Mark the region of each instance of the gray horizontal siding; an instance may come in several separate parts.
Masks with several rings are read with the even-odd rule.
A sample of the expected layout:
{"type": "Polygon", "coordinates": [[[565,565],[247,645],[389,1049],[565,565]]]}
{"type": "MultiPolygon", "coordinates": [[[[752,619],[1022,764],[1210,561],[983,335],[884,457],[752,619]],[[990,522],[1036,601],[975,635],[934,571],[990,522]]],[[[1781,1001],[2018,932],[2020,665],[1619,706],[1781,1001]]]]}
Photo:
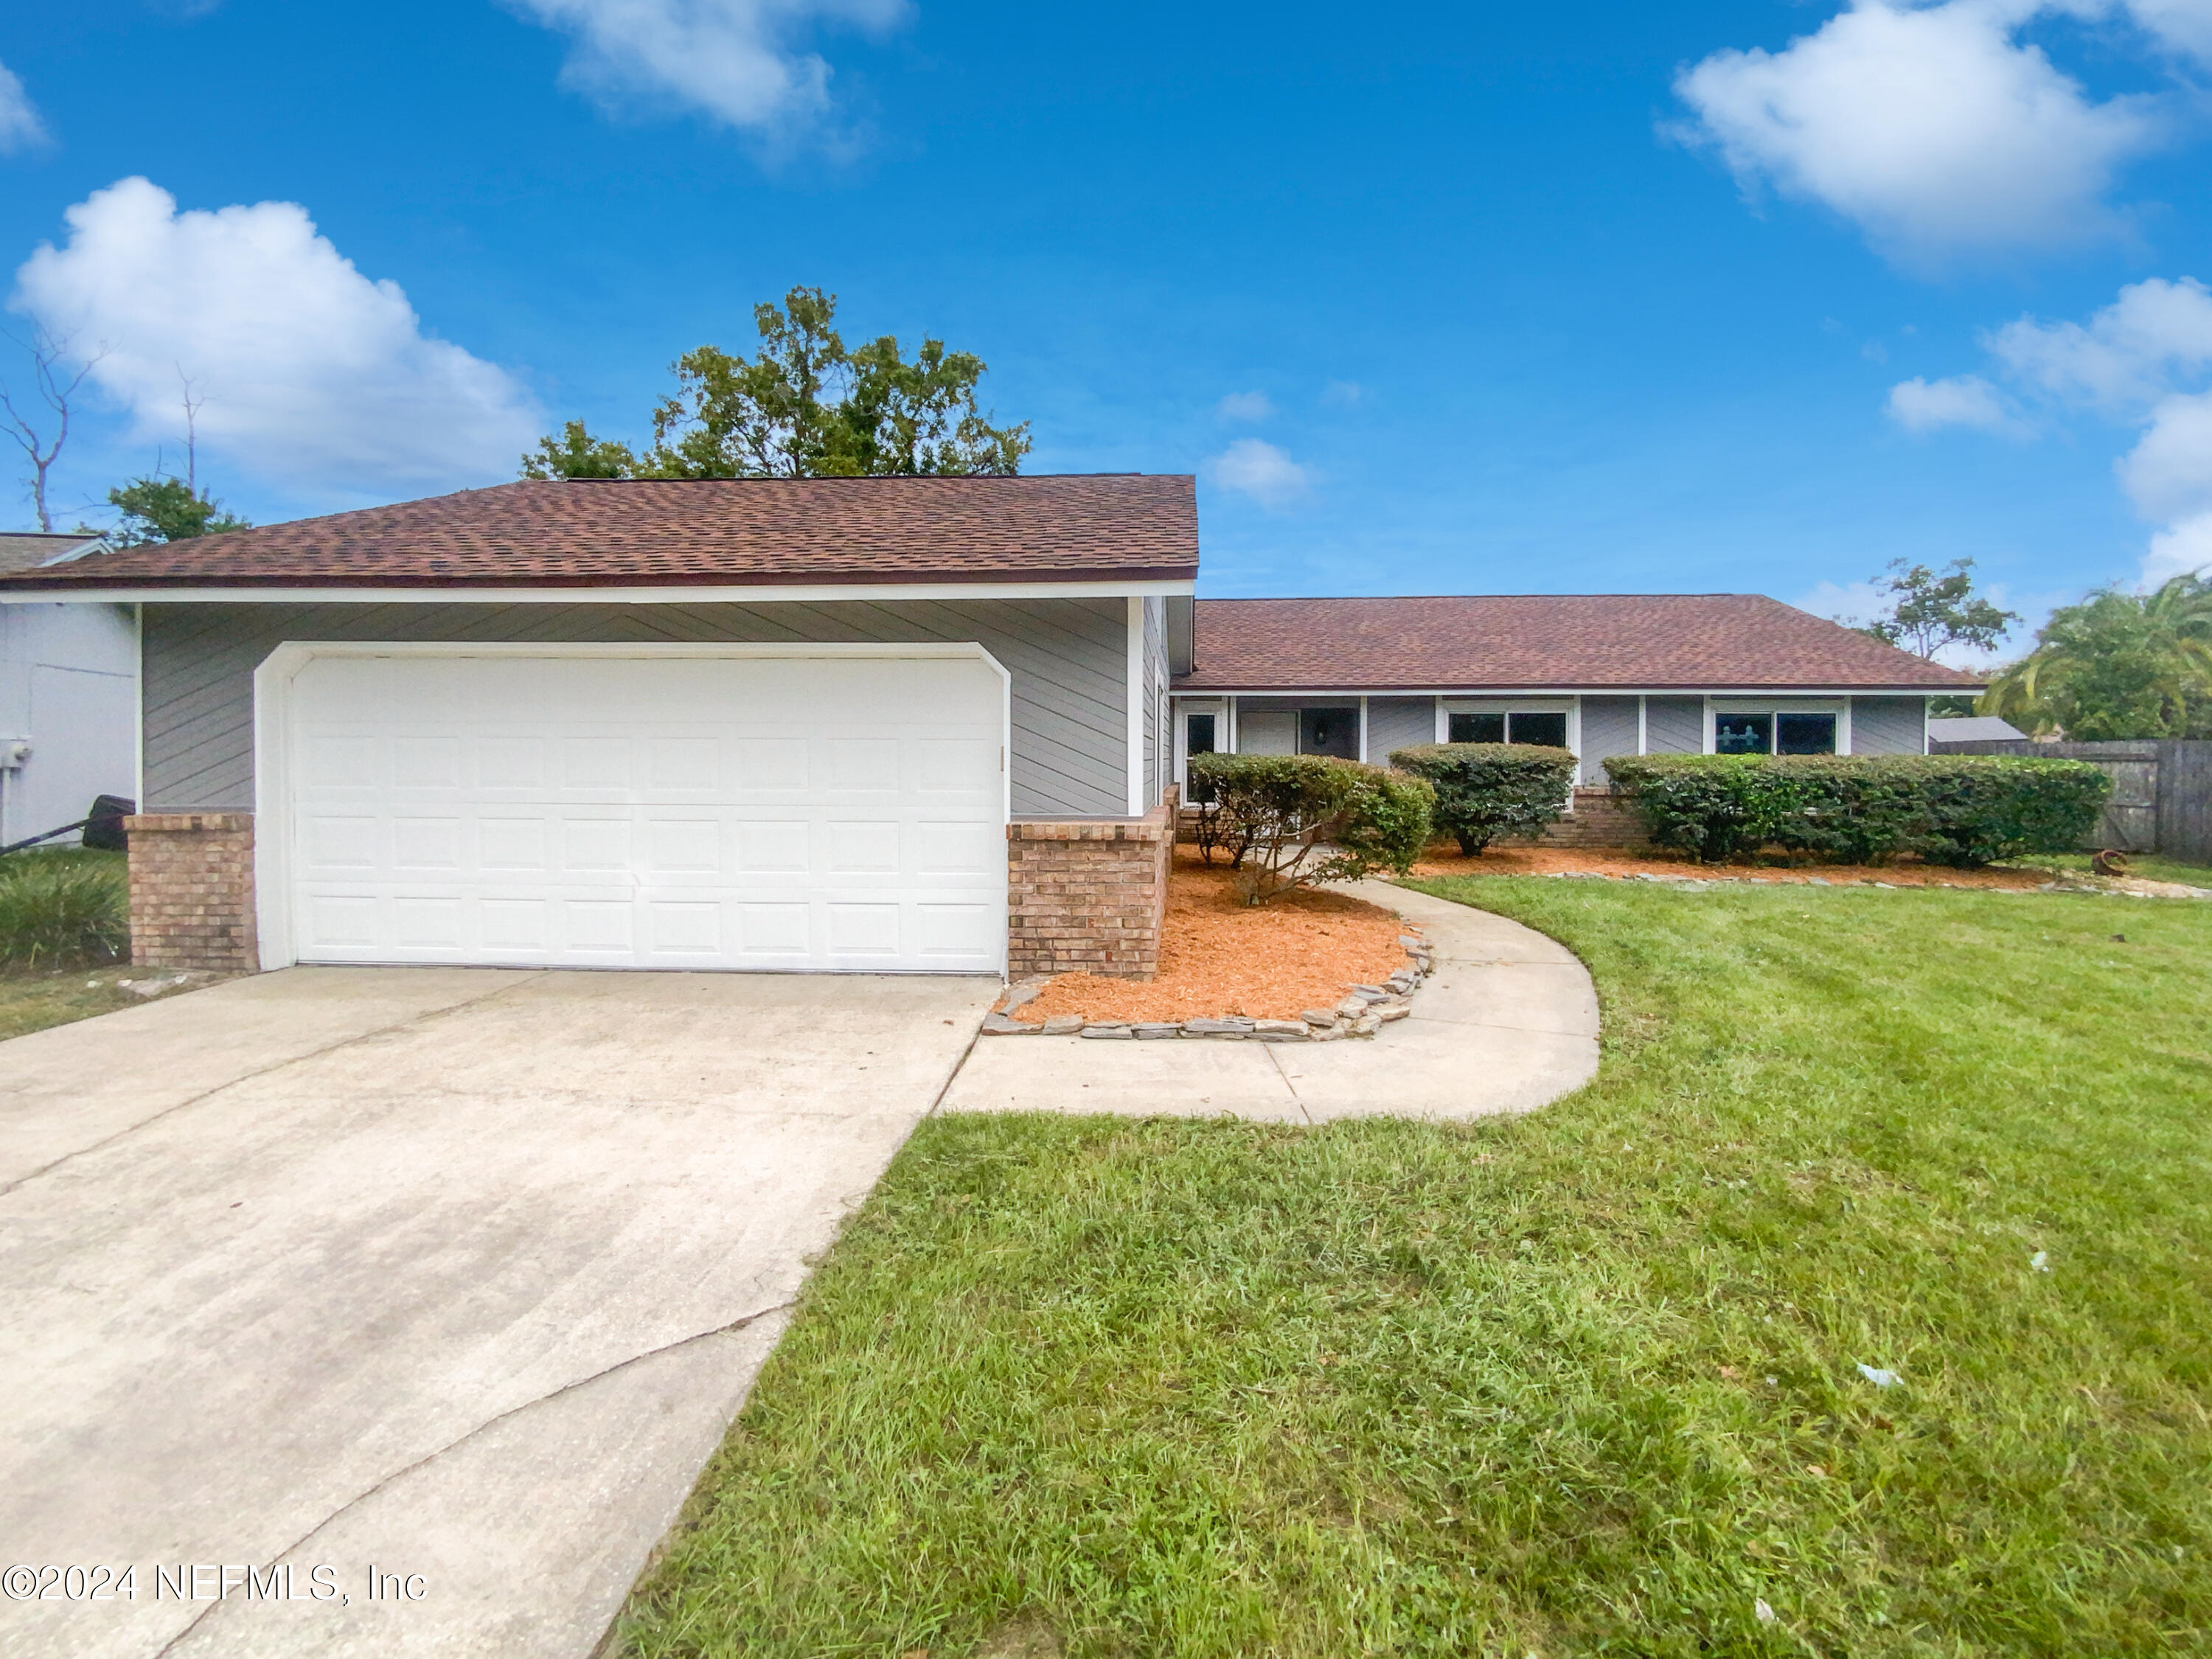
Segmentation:
{"type": "Polygon", "coordinates": [[[1856,697],[1851,700],[1851,750],[1857,755],[1922,754],[1925,750],[1924,729],[1926,699],[1918,697],[1856,697]]]}
{"type": "Polygon", "coordinates": [[[1016,816],[1123,816],[1127,809],[1127,609],[1121,599],[1018,601],[842,601],[821,604],[611,605],[148,605],[144,609],[143,652],[147,811],[251,810],[253,805],[252,677],[257,665],[285,641],[514,642],[980,642],[1012,676],[1011,794],[1016,816]]]}
{"type": "Polygon", "coordinates": [[[1645,700],[1646,753],[1702,753],[1704,744],[1704,706],[1702,698],[1650,696],[1645,700]]]}
{"type": "Polygon", "coordinates": [[[1435,700],[1431,697],[1411,698],[1377,698],[1369,699],[1367,754],[1371,762],[1386,764],[1392,750],[1435,742],[1435,700]]]}
{"type": "Polygon", "coordinates": [[[1638,697],[1584,696],[1581,701],[1580,765],[1577,781],[1585,785],[1601,786],[1608,781],[1601,763],[1610,756],[1638,754],[1639,731],[1638,697]]]}

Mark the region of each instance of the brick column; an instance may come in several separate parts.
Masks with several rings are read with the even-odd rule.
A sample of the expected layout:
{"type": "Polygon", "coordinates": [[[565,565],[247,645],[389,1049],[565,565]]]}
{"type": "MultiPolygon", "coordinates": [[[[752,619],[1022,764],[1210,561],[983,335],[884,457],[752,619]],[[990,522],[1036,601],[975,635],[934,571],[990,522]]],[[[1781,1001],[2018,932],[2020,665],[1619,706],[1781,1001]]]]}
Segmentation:
{"type": "Polygon", "coordinates": [[[144,813],[125,820],[129,848],[131,959],[135,966],[247,973],[258,969],[255,920],[253,818],[251,813],[144,813]]]}
{"type": "Polygon", "coordinates": [[[1016,979],[1080,971],[1111,977],[1148,980],[1156,975],[1174,837],[1173,797],[1139,820],[1032,820],[1009,824],[1009,975],[1016,979]]]}

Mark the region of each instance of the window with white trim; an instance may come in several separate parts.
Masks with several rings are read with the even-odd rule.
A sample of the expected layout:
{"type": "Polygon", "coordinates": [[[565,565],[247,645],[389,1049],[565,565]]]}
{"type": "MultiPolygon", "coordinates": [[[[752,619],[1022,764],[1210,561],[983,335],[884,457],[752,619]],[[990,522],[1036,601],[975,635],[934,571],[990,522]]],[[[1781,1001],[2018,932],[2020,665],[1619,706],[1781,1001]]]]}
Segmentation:
{"type": "Polygon", "coordinates": [[[1448,717],[1448,741],[1451,743],[1517,744],[1567,747],[1567,715],[1563,712],[1514,710],[1509,711],[1450,712],[1448,717]]]}
{"type": "Polygon", "coordinates": [[[1714,750],[1718,754],[1833,755],[1838,750],[1838,717],[1834,713],[1790,711],[1745,713],[1717,711],[1714,717],[1714,750]]]}

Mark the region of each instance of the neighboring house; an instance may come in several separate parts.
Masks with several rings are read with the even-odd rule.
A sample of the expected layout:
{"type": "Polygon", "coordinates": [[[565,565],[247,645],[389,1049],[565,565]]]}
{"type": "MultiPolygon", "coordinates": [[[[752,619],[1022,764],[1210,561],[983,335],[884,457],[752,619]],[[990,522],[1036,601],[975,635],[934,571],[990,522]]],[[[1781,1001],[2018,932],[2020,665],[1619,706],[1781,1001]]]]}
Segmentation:
{"type": "Polygon", "coordinates": [[[1988,716],[1931,718],[1928,723],[1929,738],[1931,744],[1966,742],[2013,741],[2027,740],[2028,735],[2000,717],[1988,716]]]}
{"type": "Polygon", "coordinates": [[[1927,696],[1976,683],[1768,599],[1745,597],[1193,601],[1200,552],[1191,478],[1133,476],[525,483],[155,547],[0,577],[7,605],[136,606],[143,674],[142,815],[131,823],[134,956],[155,965],[243,968],[350,962],[802,970],[1146,973],[1156,957],[1170,837],[1164,799],[1194,746],[1364,756],[1442,738],[1564,743],[1594,781],[1605,755],[1680,750],[1922,752],[1927,696]]]}
{"type": "MultiPolygon", "coordinates": [[[[131,798],[136,787],[138,657],[135,617],[127,605],[40,603],[0,606],[0,845],[7,845],[82,819],[99,794],[131,798]]],[[[83,534],[0,532],[0,578],[82,559],[102,548],[97,538],[83,534]]],[[[65,845],[78,840],[74,831],[52,844],[65,845]]]]}
{"type": "Polygon", "coordinates": [[[1977,690],[1980,681],[1762,596],[1715,594],[1198,600],[1187,671],[1174,679],[1178,781],[1192,752],[1315,753],[1382,762],[1393,750],[1430,742],[1521,742],[1564,746],[1578,756],[1580,785],[1602,787],[1610,756],[1667,753],[1924,754],[1929,697],[1977,690]]]}

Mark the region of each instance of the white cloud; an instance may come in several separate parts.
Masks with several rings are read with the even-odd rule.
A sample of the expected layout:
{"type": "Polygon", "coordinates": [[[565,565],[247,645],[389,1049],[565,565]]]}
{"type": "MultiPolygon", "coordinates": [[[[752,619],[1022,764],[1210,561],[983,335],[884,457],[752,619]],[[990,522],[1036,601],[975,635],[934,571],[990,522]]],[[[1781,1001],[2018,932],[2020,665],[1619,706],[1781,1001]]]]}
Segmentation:
{"type": "Polygon", "coordinates": [[[2147,429],[2134,448],[2118,465],[2120,481],[2138,510],[2148,519],[2170,524],[2212,510],[2212,391],[2163,398],[2153,408],[2147,429]]]}
{"type": "Polygon", "coordinates": [[[201,443],[258,477],[308,498],[347,501],[485,482],[511,476],[519,454],[542,427],[537,409],[510,374],[453,344],[428,337],[398,285],[368,279],[319,234],[301,205],[279,201],[179,213],[173,198],[143,178],[126,179],[68,210],[65,245],[42,245],[20,269],[11,307],[85,351],[106,349],[91,372],[95,386],[129,412],[140,441],[172,441],[181,433],[180,373],[206,400],[197,425],[201,443]]]}
{"type": "Polygon", "coordinates": [[[1917,376],[1892,387],[1886,409],[1890,418],[1911,432],[1923,433],[1953,425],[1998,433],[2017,433],[2022,430],[2001,392],[1987,380],[1972,374],[1929,381],[1917,376]]]}
{"type": "MultiPolygon", "coordinates": [[[[2059,245],[2117,232],[2124,223],[2103,199],[2120,165],[2165,140],[2170,126],[2157,100],[2136,95],[2096,102],[2018,33],[2034,15],[2054,9],[2096,15],[2109,9],[2100,0],[1955,0],[1924,6],[1898,0],[1855,0],[1850,8],[1779,52],[1723,50],[1680,73],[1675,89],[1698,117],[1685,136],[1715,146],[1747,188],[1767,180],[1785,195],[1820,202],[1858,223],[1886,253],[1905,264],[1929,264],[2011,247],[2059,245]]],[[[2176,13],[2197,18],[2203,0],[2167,0],[2176,13]]]]}
{"type": "Polygon", "coordinates": [[[1862,580],[1843,585],[1825,578],[1791,602],[1798,609],[1851,625],[1863,625],[1881,612],[1883,599],[1873,580],[1862,580]]]}
{"type": "Polygon", "coordinates": [[[2126,9],[2138,23],[2172,48],[2203,59],[2212,60],[2212,6],[2204,0],[2127,0],[2126,9]]]}
{"type": "Polygon", "coordinates": [[[2160,395],[2174,371],[2193,371],[2212,363],[2212,291],[2193,278],[2173,282],[2154,278],[2123,288],[2115,303],[2097,313],[2086,325],[2071,322],[2047,323],[2025,316],[1993,332],[1984,342],[2011,374],[2055,396],[2115,409],[2160,395]]]}
{"type": "Polygon", "coordinates": [[[1206,463],[1206,477],[1218,487],[1244,494],[1270,509],[1285,507],[1304,493],[1310,484],[1310,474],[1280,449],[1255,437],[1236,440],[1221,453],[1206,463]]]}
{"type": "MultiPolygon", "coordinates": [[[[2134,447],[2115,464],[2117,477],[2139,514],[2158,526],[2143,563],[2146,581],[2212,560],[2212,387],[2204,383],[2212,367],[2212,289],[2194,278],[2152,279],[2123,288],[2114,301],[2082,323],[2021,318],[1984,336],[1984,344],[2009,379],[2049,406],[2091,410],[2141,429],[2134,447]]],[[[1942,423],[1983,424],[1966,416],[1980,409],[2006,415],[2002,395],[1975,375],[1931,383],[1912,380],[1892,389],[1889,412],[1916,429],[1942,423]],[[1959,409],[1948,414],[1937,394],[1948,388],[1978,388],[1954,397],[1959,409]]]]}
{"type": "Polygon", "coordinates": [[[764,132],[802,128],[818,122],[830,113],[831,67],[818,53],[801,49],[796,39],[815,26],[844,24],[871,33],[887,31],[908,16],[908,0],[506,0],[513,9],[574,40],[562,79],[606,106],[660,112],[673,108],[696,110],[730,126],[764,132]]]}
{"type": "Polygon", "coordinates": [[[1330,406],[1348,408],[1357,406],[1369,396],[1366,389],[1358,383],[1333,380],[1327,383],[1322,395],[1323,404],[1330,406]]]}
{"type": "Polygon", "coordinates": [[[1270,399],[1261,391],[1229,393],[1221,398],[1216,407],[1217,416],[1224,420],[1252,422],[1263,421],[1277,412],[1270,399]]]}
{"type": "Polygon", "coordinates": [[[2154,534],[2143,560],[2141,578],[2145,587],[2154,587],[2178,574],[2212,571],[2212,513],[2195,515],[2154,534]]]}
{"type": "Polygon", "coordinates": [[[45,127],[20,78],[0,63],[0,154],[10,153],[43,142],[46,137],[45,127]]]}

